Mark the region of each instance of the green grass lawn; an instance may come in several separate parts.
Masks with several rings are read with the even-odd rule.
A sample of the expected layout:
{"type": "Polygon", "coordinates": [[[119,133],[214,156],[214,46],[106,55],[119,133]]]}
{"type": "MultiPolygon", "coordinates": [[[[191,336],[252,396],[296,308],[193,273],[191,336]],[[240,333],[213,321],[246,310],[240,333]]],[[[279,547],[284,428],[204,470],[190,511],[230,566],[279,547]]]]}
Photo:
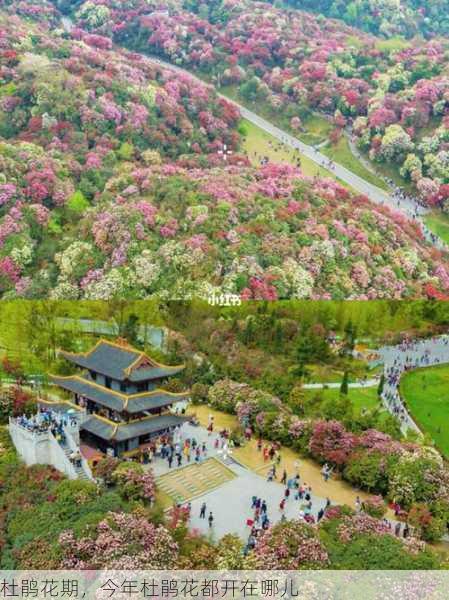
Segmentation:
{"type": "Polygon", "coordinates": [[[278,142],[275,138],[247,120],[243,119],[242,124],[246,133],[242,145],[242,149],[248,156],[252,164],[256,165],[260,164],[260,158],[267,156],[271,162],[278,163],[290,163],[296,165],[298,156],[301,162],[301,168],[304,174],[311,176],[319,175],[329,178],[332,174],[319,166],[311,160],[298,152],[293,150],[287,146],[278,142]]]}
{"type": "Polygon", "coordinates": [[[430,230],[448,244],[449,244],[449,217],[441,212],[433,211],[425,216],[424,219],[425,223],[430,230]]]}
{"type": "Polygon", "coordinates": [[[315,114],[313,114],[306,118],[303,122],[304,131],[298,133],[298,138],[305,143],[309,145],[313,145],[320,144],[327,141],[329,135],[333,128],[331,123],[325,118],[315,114]]]}
{"type": "MultiPolygon", "coordinates": [[[[399,165],[395,165],[394,163],[376,162],[371,161],[367,152],[361,152],[362,156],[367,162],[372,164],[377,173],[392,180],[394,184],[401,188],[408,193],[413,194],[415,191],[412,183],[401,176],[399,172],[399,165]]],[[[389,189],[381,179],[383,189],[389,189]]],[[[381,187],[379,183],[379,187],[381,187]]]]}
{"type": "Polygon", "coordinates": [[[410,42],[401,37],[393,37],[393,38],[382,40],[378,40],[376,43],[376,48],[381,51],[391,54],[408,48],[412,45],[410,42]]]}
{"type": "MultiPolygon", "coordinates": [[[[366,388],[350,388],[349,390],[348,397],[353,403],[355,411],[359,413],[364,409],[367,410],[373,410],[379,406],[379,400],[377,394],[377,386],[366,388]]],[[[325,400],[332,399],[338,399],[341,391],[337,388],[326,388],[322,389],[310,389],[304,390],[307,397],[312,397],[318,393],[320,393],[325,400]]]]}
{"type": "Polygon", "coordinates": [[[423,431],[429,434],[445,457],[449,457],[449,365],[441,365],[432,367],[417,369],[404,374],[401,380],[400,389],[401,394],[407,405],[412,416],[423,431]]]}

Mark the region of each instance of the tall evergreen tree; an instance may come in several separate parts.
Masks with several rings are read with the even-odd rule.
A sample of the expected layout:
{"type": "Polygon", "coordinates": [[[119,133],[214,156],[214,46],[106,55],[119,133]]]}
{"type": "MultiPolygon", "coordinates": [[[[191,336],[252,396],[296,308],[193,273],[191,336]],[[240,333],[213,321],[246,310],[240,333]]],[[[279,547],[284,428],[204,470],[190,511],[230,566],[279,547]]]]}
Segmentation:
{"type": "Polygon", "coordinates": [[[340,394],[348,396],[349,386],[349,376],[348,371],[345,371],[344,373],[342,382],[340,388],[340,394]]]}

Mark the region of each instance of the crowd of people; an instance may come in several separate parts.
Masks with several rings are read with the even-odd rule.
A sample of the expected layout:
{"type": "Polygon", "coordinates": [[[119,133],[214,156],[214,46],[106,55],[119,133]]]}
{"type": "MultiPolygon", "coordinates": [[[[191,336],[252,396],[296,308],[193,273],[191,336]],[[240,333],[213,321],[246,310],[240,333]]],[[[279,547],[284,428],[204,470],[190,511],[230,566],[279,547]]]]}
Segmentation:
{"type": "MultiPolygon", "coordinates": [[[[135,459],[144,464],[151,464],[160,459],[167,462],[169,469],[182,466],[191,463],[199,463],[205,460],[209,455],[209,446],[213,447],[215,451],[222,454],[229,453],[234,445],[232,439],[230,439],[230,431],[226,429],[222,429],[215,435],[212,443],[210,444],[205,440],[199,440],[195,436],[191,435],[184,437],[179,426],[172,436],[162,436],[141,447],[135,459]]],[[[214,427],[213,416],[210,416],[207,428],[209,438],[214,432],[214,427]]]]}
{"type": "Polygon", "coordinates": [[[76,418],[63,413],[58,412],[51,409],[45,408],[41,409],[35,414],[29,417],[22,415],[17,418],[17,424],[31,432],[38,433],[44,433],[50,431],[59,443],[63,445],[65,444],[66,436],[64,429],[68,426],[75,427],[77,424],[76,418]]]}
{"type": "Polygon", "coordinates": [[[409,339],[403,340],[396,348],[396,353],[394,359],[385,364],[385,381],[382,393],[382,397],[389,411],[396,416],[404,427],[415,427],[412,419],[409,414],[404,400],[399,393],[399,388],[400,380],[404,372],[419,367],[424,367],[442,362],[442,358],[434,353],[432,353],[432,345],[439,343],[448,348],[449,354],[449,337],[437,337],[423,342],[409,339]]]}

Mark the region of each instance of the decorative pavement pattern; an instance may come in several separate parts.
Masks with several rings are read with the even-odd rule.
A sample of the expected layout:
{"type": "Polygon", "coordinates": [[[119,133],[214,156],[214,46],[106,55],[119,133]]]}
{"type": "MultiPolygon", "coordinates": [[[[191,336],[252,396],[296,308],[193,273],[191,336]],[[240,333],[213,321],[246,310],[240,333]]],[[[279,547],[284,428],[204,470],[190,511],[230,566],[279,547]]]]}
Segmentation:
{"type": "Polygon", "coordinates": [[[184,503],[200,496],[235,478],[236,474],[223,464],[214,458],[209,458],[200,464],[194,463],[171,471],[157,478],[156,482],[159,489],[172,498],[175,502],[184,503]]]}

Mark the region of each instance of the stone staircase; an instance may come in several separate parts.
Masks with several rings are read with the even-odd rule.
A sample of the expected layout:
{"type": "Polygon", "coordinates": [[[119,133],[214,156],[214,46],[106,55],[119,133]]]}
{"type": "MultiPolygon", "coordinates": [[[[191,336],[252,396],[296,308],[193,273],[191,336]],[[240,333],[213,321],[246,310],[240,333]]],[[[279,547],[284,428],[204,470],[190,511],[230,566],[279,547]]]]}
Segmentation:
{"type": "MultiPolygon", "coordinates": [[[[82,467],[75,464],[76,463],[71,463],[73,466],[73,468],[77,475],[77,479],[89,481],[90,480],[89,478],[82,467]]],[[[67,446],[62,446],[62,449],[67,458],[68,461],[71,462],[70,458],[71,452],[70,448],[67,446]]]]}

